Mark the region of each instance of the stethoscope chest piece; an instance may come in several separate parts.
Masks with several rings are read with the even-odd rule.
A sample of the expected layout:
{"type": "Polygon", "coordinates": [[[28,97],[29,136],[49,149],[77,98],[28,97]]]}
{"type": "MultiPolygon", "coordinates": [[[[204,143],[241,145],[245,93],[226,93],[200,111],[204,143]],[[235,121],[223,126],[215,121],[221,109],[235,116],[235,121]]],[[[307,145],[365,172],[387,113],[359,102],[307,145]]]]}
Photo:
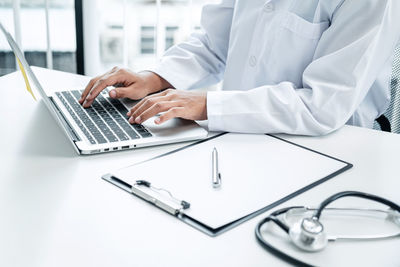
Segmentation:
{"type": "Polygon", "coordinates": [[[283,208],[272,213],[258,223],[255,230],[256,238],[263,247],[280,258],[296,266],[313,266],[287,254],[272,245],[265,239],[261,233],[262,226],[268,222],[272,222],[282,230],[289,234],[290,239],[296,247],[304,251],[311,252],[315,252],[323,249],[327,246],[328,241],[347,240],[382,240],[400,237],[400,232],[375,235],[353,236],[346,235],[340,236],[337,235],[328,237],[322,224],[319,220],[322,212],[331,203],[343,197],[357,197],[371,200],[385,205],[389,207],[389,211],[373,209],[362,209],[352,208],[348,209],[340,208],[331,208],[332,210],[343,211],[362,211],[360,212],[370,211],[374,212],[374,218],[378,211],[380,217],[382,217],[382,213],[386,215],[386,219],[400,226],[400,206],[393,202],[384,198],[371,194],[355,191],[345,191],[334,194],[325,200],[315,209],[299,206],[283,208]],[[308,211],[314,211],[312,217],[310,217],[308,211]]]}
{"type": "Polygon", "coordinates": [[[313,252],[321,250],[327,246],[328,241],[325,231],[324,233],[324,228],[317,218],[313,217],[314,218],[303,218],[300,222],[296,223],[291,227],[290,226],[289,235],[292,241],[297,247],[301,249],[309,252],[313,252]]]}

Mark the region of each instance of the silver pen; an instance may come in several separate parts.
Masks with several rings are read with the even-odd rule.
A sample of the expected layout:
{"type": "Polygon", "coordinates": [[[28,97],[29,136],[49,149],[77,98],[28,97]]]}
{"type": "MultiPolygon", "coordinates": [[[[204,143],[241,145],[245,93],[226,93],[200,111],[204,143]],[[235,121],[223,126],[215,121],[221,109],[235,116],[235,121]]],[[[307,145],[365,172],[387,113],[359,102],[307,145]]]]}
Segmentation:
{"type": "Polygon", "coordinates": [[[212,152],[212,184],[214,188],[217,188],[221,186],[221,174],[219,173],[218,164],[218,153],[216,148],[214,147],[213,151],[212,152]]]}

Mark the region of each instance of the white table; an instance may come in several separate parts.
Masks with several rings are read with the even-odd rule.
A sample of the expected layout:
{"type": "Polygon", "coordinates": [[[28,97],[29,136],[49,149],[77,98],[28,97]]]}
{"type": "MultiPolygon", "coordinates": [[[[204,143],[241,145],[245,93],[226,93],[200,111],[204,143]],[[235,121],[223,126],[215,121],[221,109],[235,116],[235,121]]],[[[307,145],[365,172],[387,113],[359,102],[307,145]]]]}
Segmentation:
{"type": "MultiPolygon", "coordinates": [[[[78,156],[43,104],[35,102],[25,89],[21,74],[16,72],[0,78],[0,123],[1,127],[0,200],[0,266],[280,266],[285,264],[258,245],[254,236],[254,227],[264,215],[259,216],[215,238],[211,238],[148,204],[122,191],[102,180],[100,176],[117,167],[148,158],[181,146],[184,144],[164,146],[92,156],[78,156]]],[[[346,126],[340,130],[325,137],[305,137],[283,136],[290,140],[355,164],[352,169],[325,183],[281,205],[316,205],[328,196],[341,190],[360,190],[384,196],[400,204],[400,183],[399,170],[400,136],[356,127],[346,126]]],[[[400,266],[400,240],[373,243],[369,248],[353,246],[338,256],[338,265],[361,265],[400,266]],[[366,257],[351,257],[354,251],[366,257]]],[[[70,89],[83,86],[89,81],[87,77],[35,68],[37,75],[45,88],[70,89]]],[[[350,206],[354,200],[347,200],[350,206]]]]}

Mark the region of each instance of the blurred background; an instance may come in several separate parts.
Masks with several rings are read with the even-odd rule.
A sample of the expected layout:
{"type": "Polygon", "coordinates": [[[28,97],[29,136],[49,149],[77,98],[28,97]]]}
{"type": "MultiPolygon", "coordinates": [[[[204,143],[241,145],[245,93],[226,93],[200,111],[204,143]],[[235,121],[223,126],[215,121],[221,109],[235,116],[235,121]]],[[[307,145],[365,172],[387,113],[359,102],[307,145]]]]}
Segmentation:
{"type": "MultiPolygon", "coordinates": [[[[135,71],[147,69],[154,66],[166,50],[175,44],[186,40],[192,32],[201,30],[200,23],[201,12],[203,5],[215,3],[222,0],[0,0],[0,21],[14,37],[22,49],[29,64],[36,66],[92,76],[96,76],[105,72],[115,66],[127,67],[135,71]]],[[[400,88],[400,45],[396,51],[391,82],[390,86],[392,98],[390,106],[385,115],[392,124],[392,132],[400,132],[400,88]]],[[[0,76],[7,74],[16,70],[16,61],[4,36],[0,34],[0,76]]],[[[220,89],[222,83],[203,89],[216,90],[220,89]]],[[[375,123],[374,128],[379,129],[379,125],[375,123]]]]}
{"type": "MultiPolygon", "coordinates": [[[[24,52],[27,60],[31,65],[93,76],[100,74],[115,66],[125,66],[135,71],[152,67],[167,49],[177,43],[186,40],[193,31],[201,30],[200,25],[200,18],[202,6],[207,3],[217,2],[218,0],[53,0],[0,0],[0,21],[15,38],[24,52]]],[[[15,59],[4,37],[0,34],[0,76],[17,70],[15,59]]]]}

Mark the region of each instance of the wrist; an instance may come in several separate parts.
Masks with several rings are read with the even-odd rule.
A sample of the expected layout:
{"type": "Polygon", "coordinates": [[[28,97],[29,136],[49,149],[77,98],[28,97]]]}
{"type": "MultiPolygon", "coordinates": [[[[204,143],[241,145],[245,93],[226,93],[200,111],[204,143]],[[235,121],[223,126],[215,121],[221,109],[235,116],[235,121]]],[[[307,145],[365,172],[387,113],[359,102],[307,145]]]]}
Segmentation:
{"type": "Polygon", "coordinates": [[[166,80],[156,73],[151,71],[143,71],[139,73],[143,76],[143,77],[148,85],[146,86],[148,91],[148,94],[154,93],[168,88],[173,88],[173,86],[166,80]]]}

